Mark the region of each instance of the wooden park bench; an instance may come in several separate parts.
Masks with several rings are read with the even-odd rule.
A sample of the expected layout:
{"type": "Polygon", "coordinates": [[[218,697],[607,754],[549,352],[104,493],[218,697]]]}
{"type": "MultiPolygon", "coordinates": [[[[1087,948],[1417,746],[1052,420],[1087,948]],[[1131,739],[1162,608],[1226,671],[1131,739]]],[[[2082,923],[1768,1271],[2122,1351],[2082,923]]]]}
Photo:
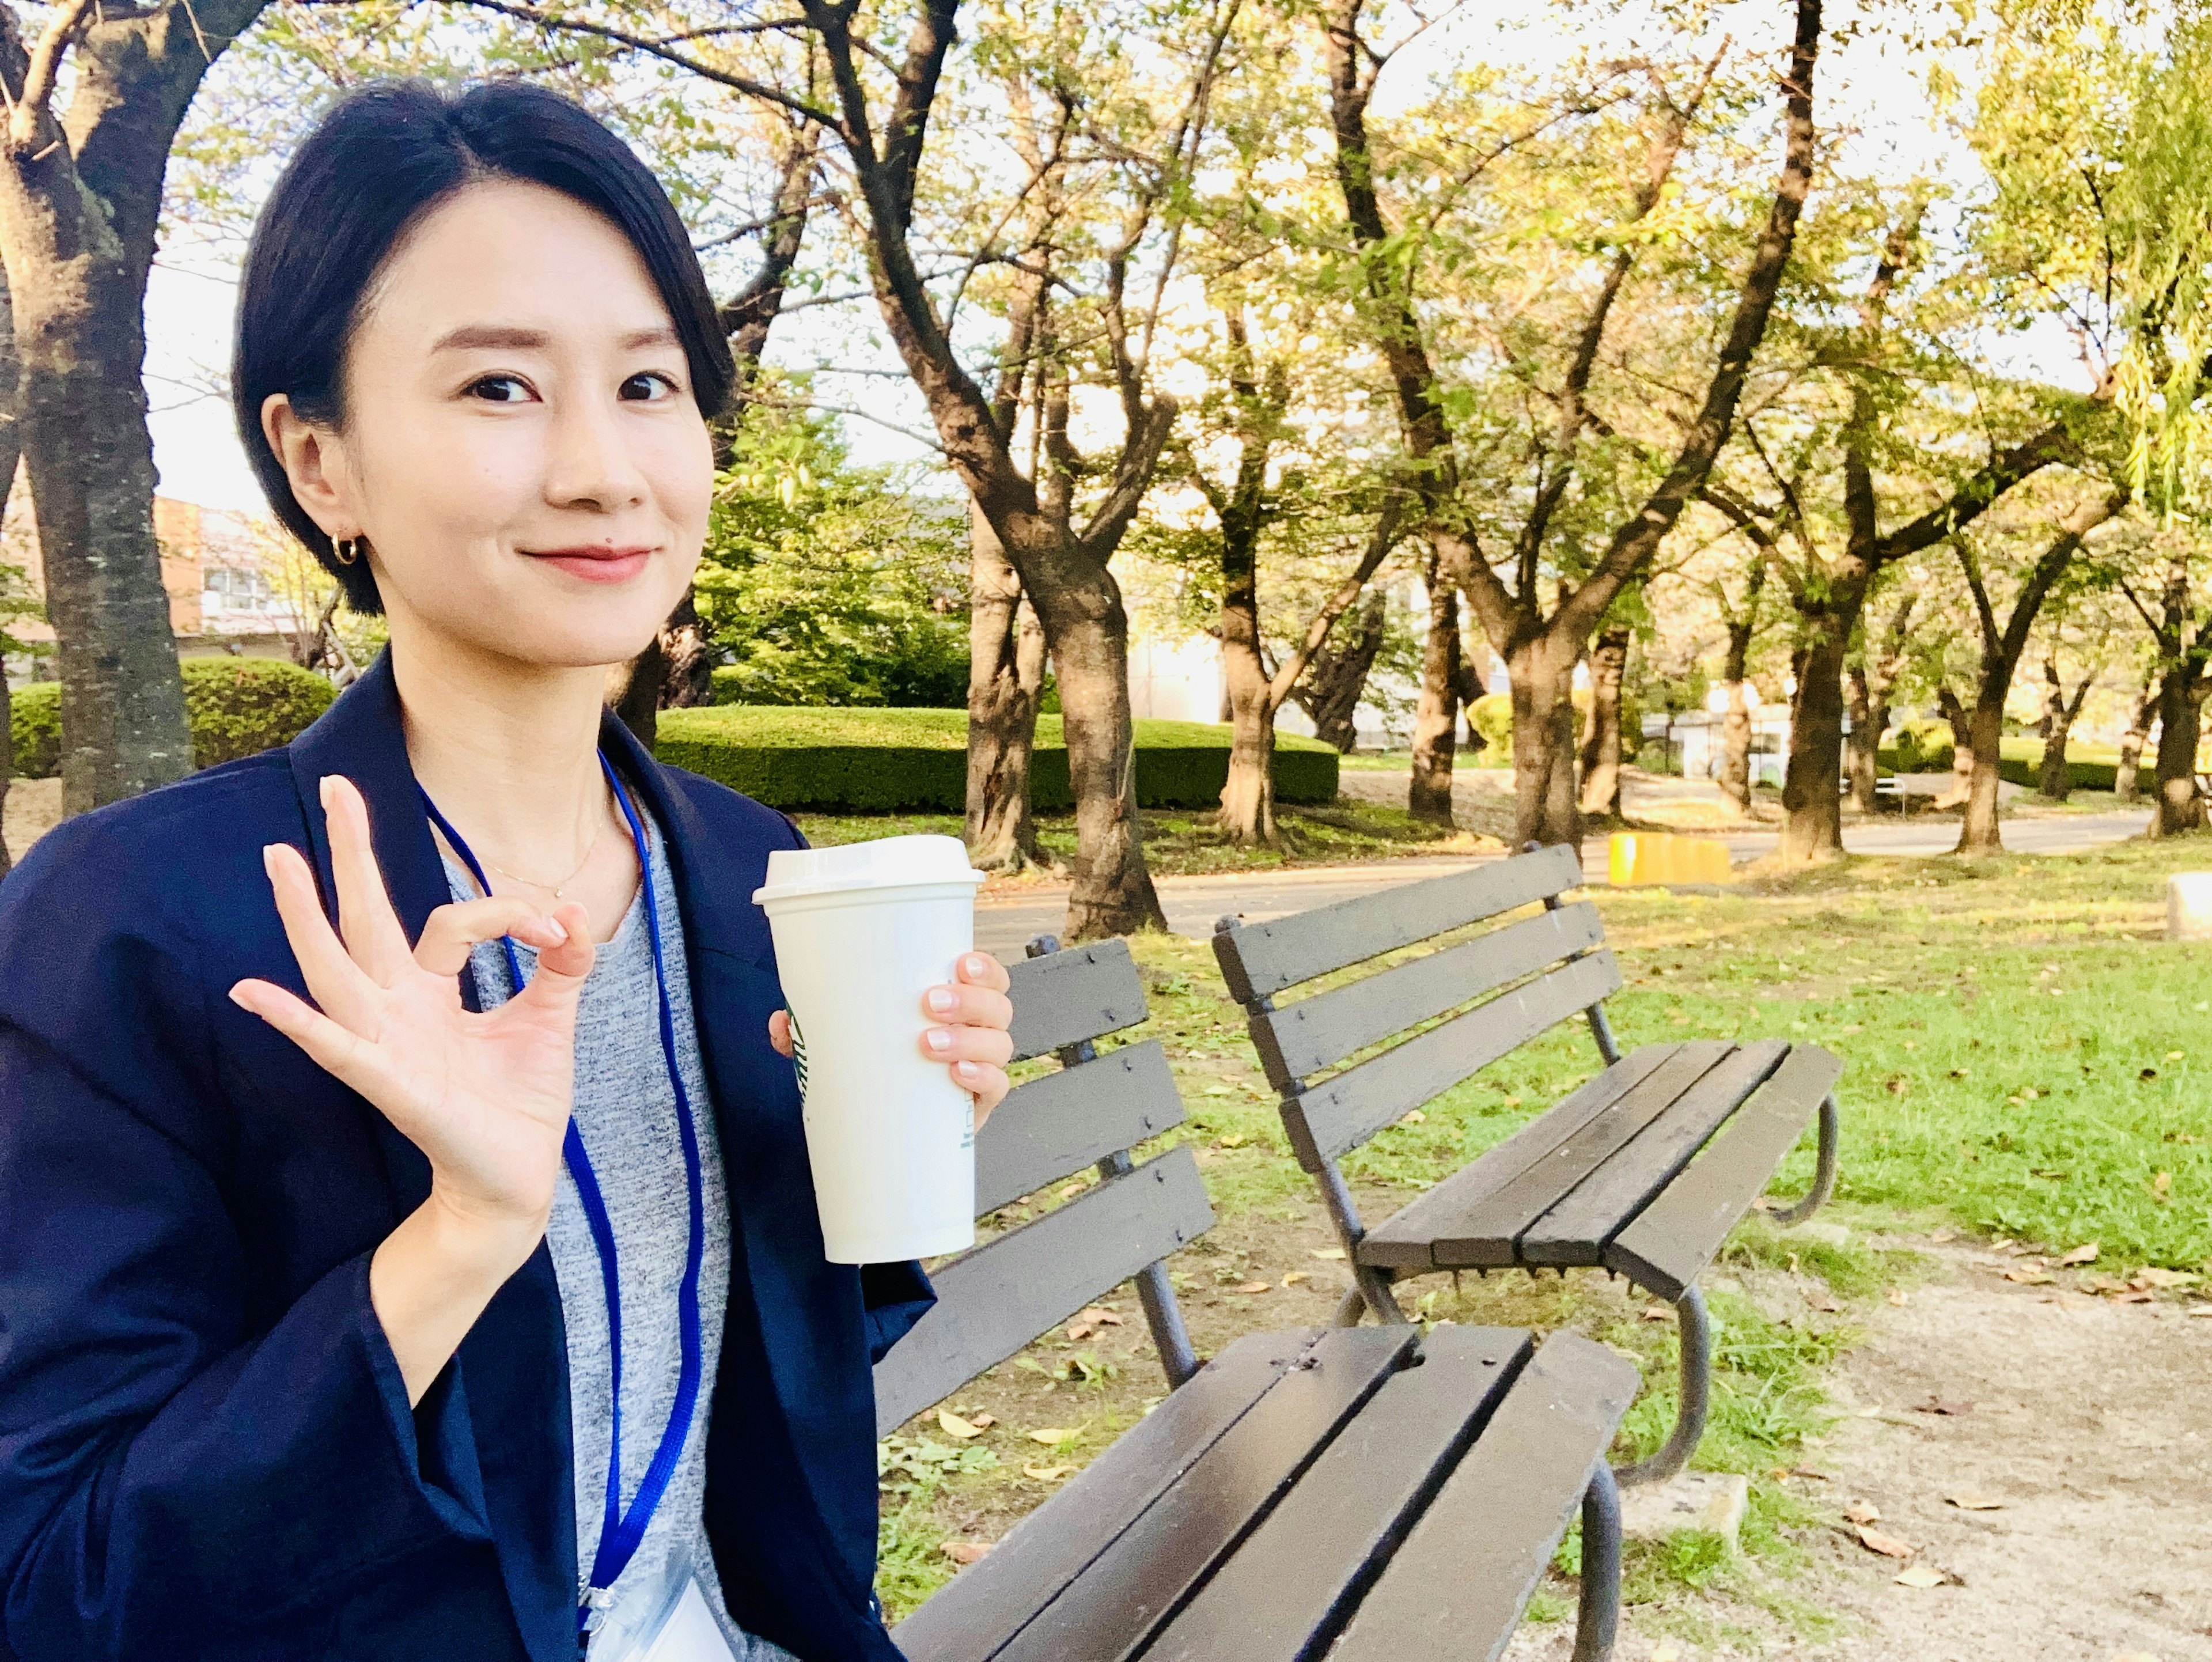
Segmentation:
{"type": "Polygon", "coordinates": [[[1038,955],[1012,969],[1017,1056],[1056,1053],[1063,1066],[1012,1091],[976,1140],[979,1216],[1090,1168],[1100,1180],[1062,1205],[986,1241],[936,1269],[937,1305],[875,1370],[879,1433],[887,1434],[1125,1282],[1134,1278],[1171,1393],[1083,1470],[895,1629],[894,1640],[911,1662],[1297,1662],[1328,1653],[1337,1662],[1456,1662],[1500,1652],[1578,1506],[1584,1526],[1577,1662],[1609,1654],[1619,1609],[1619,1498],[1604,1458],[1637,1385],[1632,1364],[1581,1336],[1468,1327],[1308,1330],[1244,1336],[1203,1366],[1193,1354],[1164,1260],[1214,1221],[1197,1165],[1187,1145],[1137,1163],[1131,1148],[1183,1120],[1179,1095],[1156,1040],[1095,1054],[1091,1041],[1146,1019],[1144,988],[1124,942],[1038,955]]]}
{"type": "Polygon", "coordinates": [[[1680,1470],[1702,1435],[1709,1403],[1711,1330],[1695,1281],[1818,1112],[1817,1175],[1802,1202],[1769,1214],[1784,1227],[1807,1219],[1832,1192],[1837,1156],[1838,1059],[1819,1046],[1698,1040],[1647,1047],[1621,1057],[1601,1001],[1622,983],[1594,905],[1561,898],[1583,881],[1577,851],[1563,844],[1262,923],[1220,919],[1212,942],[1231,994],[1241,1001],[1294,1153],[1316,1180],[1355,1275],[1337,1319],[1355,1326],[1368,1310],[1387,1324],[1404,1324],[1393,1282],[1435,1270],[1594,1267],[1620,1274],[1677,1306],[1680,1330],[1681,1406],[1672,1434],[1650,1458],[1615,1473],[1623,1483],[1662,1480],[1680,1470]],[[1605,1067],[1577,1092],[1450,1177],[1372,1227],[1361,1217],[1339,1162],[1382,1129],[1556,1024],[1586,1020],[1605,1067]],[[1540,903],[1543,909],[1468,939],[1278,1005],[1285,991],[1540,903]]]}

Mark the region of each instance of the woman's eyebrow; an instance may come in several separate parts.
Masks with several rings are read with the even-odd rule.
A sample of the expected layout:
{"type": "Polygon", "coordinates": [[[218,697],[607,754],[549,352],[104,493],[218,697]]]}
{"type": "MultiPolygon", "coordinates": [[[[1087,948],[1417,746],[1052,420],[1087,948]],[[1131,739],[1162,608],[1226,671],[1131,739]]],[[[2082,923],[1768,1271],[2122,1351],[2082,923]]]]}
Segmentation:
{"type": "Polygon", "coordinates": [[[543,331],[513,326],[487,325],[465,325],[449,331],[434,344],[433,351],[494,349],[501,350],[539,350],[550,344],[550,336],[543,331]]]}
{"type": "Polygon", "coordinates": [[[619,342],[624,350],[637,350],[653,346],[672,346],[680,344],[679,338],[673,328],[665,325],[625,334],[619,342]]]}

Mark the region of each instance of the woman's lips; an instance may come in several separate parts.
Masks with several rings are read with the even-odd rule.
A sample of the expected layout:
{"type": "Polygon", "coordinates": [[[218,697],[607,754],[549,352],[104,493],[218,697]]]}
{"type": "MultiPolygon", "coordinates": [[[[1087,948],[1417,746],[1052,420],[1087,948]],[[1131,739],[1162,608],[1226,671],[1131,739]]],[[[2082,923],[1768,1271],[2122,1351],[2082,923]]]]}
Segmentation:
{"type": "Polygon", "coordinates": [[[585,581],[608,583],[624,581],[642,571],[653,551],[646,547],[607,547],[592,546],[528,552],[530,557],[548,563],[585,581]]]}

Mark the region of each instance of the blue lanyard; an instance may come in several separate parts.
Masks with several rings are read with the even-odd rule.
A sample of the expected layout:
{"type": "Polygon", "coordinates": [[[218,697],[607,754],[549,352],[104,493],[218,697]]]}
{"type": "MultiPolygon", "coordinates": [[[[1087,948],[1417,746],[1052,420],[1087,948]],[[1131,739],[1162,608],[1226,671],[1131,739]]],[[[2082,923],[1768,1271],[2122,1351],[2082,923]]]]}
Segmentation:
{"type": "MultiPolygon", "coordinates": [[[[642,824],[603,752],[599,763],[630,831],[641,873],[644,904],[657,989],[661,1045],[676,1105],[686,1175],[689,1221],[686,1266],[678,1299],[680,1371],[671,1419],[627,1511],[621,1507],[622,1396],[622,1328],[617,1246],[604,1196],[572,1116],[564,1135],[563,1156],[579,1195],[600,1264],[610,1329],[611,1395],[611,1447],[601,1531],[586,1594],[577,1610],[580,1635],[590,1624],[591,1613],[634,1556],[682,1454],[696,1409],[702,1367],[699,1284],[705,1247],[702,1161],[693,1113],[679,1067],[651,859],[642,824]]],[[[462,837],[422,791],[426,813],[488,897],[491,892],[484,871],[462,837]]],[[[511,938],[500,938],[516,993],[525,985],[521,965],[511,938]]]]}

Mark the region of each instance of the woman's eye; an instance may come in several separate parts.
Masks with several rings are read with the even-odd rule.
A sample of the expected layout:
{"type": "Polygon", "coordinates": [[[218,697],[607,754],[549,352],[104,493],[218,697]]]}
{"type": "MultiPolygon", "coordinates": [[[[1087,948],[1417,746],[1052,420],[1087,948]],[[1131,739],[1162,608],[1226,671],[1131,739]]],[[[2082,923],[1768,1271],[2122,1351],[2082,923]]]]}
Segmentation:
{"type": "Polygon", "coordinates": [[[619,398],[626,401],[651,401],[672,395],[678,389],[670,377],[657,372],[642,372],[627,378],[621,385],[618,393],[619,398]]]}
{"type": "Polygon", "coordinates": [[[483,376],[466,389],[466,396],[493,403],[520,403],[526,400],[532,395],[528,384],[518,376],[508,374],[483,376]]]}

